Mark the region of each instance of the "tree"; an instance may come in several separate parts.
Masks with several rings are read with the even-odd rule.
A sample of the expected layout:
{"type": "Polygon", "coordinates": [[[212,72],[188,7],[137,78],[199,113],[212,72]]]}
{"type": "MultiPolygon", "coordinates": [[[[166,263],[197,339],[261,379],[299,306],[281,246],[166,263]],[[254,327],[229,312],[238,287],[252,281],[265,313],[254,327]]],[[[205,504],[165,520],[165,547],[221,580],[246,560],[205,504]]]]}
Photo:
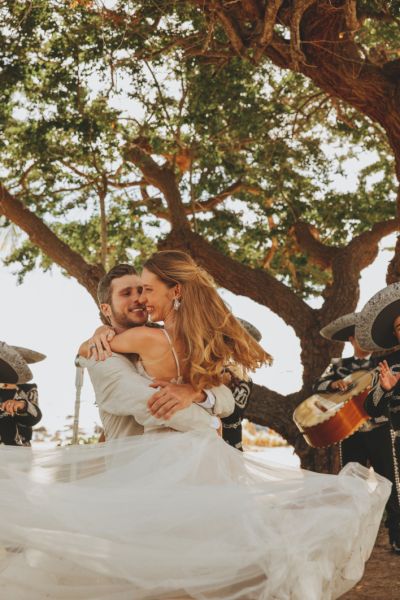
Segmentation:
{"type": "MultiPolygon", "coordinates": [[[[215,3],[134,2],[108,10],[89,2],[62,3],[47,1],[36,7],[4,2],[1,62],[2,178],[0,189],[0,212],[27,233],[28,239],[7,260],[22,264],[21,275],[41,261],[43,269],[56,262],[95,296],[96,281],[113,262],[147,255],[155,246],[185,248],[212,273],[218,284],[271,308],[294,328],[301,341],[305,383],[299,392],[286,397],[258,385],[246,415],[253,420],[271,426],[297,447],[307,465],[323,467],[324,455],[309,454],[290,418],[294,407],[311,392],[311,383],[338,349],[319,336],[319,329],[333,318],[356,308],[360,271],[374,260],[381,238],[397,229],[392,141],[384,136],[385,124],[355,104],[345,105],[309,73],[310,65],[297,51],[307,49],[303,29],[315,6],[302,13],[305,3],[277,3],[274,15],[259,2],[215,3]],[[371,163],[361,171],[357,192],[339,193],[330,183],[357,145],[374,153],[371,163]],[[306,300],[313,293],[325,299],[320,309],[311,309],[306,300]],[[137,109],[135,113],[117,108],[127,96],[137,109]],[[327,147],[342,146],[330,163],[327,157],[327,147]],[[284,73],[263,60],[267,57],[290,72],[284,73]],[[302,45],[296,37],[296,18],[301,25],[302,45]],[[266,37],[268,23],[273,33],[266,37]]],[[[325,4],[317,2],[318,23],[342,25],[343,52],[356,44],[343,3],[322,17],[319,11],[325,4]]],[[[324,40],[317,58],[327,55],[330,42],[324,40]]],[[[368,25],[371,46],[378,34],[368,25]]],[[[388,43],[393,22],[385,23],[388,43]]],[[[345,59],[339,54],[339,64],[344,69],[345,59]]]]}

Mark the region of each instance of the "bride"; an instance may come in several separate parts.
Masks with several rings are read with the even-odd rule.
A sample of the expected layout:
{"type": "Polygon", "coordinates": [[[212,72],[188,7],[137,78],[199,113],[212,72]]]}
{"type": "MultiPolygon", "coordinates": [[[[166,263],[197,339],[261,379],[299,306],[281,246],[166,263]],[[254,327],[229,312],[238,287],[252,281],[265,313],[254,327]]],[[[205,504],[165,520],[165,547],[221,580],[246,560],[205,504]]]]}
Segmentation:
{"type": "MultiPolygon", "coordinates": [[[[263,459],[232,449],[212,429],[179,433],[161,427],[142,436],[95,445],[61,448],[36,454],[25,448],[0,447],[2,514],[0,522],[0,588],[4,597],[11,600],[152,600],[194,599],[221,600],[329,600],[340,597],[361,578],[365,562],[371,553],[390,488],[388,481],[357,464],[349,464],[338,476],[318,474],[266,463],[263,459]]],[[[165,329],[137,327],[118,335],[110,342],[113,352],[137,353],[147,376],[189,382],[199,390],[226,382],[227,368],[241,368],[245,374],[271,358],[241,327],[216,292],[212,279],[184,252],[168,251],[156,253],[148,260],[142,274],[143,300],[153,321],[164,321],[165,329]]]]}

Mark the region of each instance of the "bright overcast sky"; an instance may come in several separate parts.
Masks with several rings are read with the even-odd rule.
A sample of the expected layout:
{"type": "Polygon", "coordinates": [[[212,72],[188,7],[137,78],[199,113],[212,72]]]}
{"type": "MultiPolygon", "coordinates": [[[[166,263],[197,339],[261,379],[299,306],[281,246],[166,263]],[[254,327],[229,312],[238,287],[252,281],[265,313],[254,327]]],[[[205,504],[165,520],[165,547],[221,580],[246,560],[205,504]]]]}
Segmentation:
{"type": "MultiPolygon", "coordinates": [[[[18,286],[11,270],[0,266],[1,309],[0,314],[0,339],[12,344],[29,347],[47,354],[47,360],[32,366],[35,380],[39,386],[40,402],[43,413],[42,424],[52,431],[64,426],[67,415],[73,413],[75,392],[74,388],[75,376],[74,357],[80,342],[89,337],[99,323],[97,309],[87,291],[74,280],[63,277],[58,268],[54,268],[52,274],[37,271],[28,275],[22,285],[18,286]]],[[[274,357],[274,366],[259,370],[254,377],[255,381],[284,393],[296,391],[300,387],[301,377],[301,368],[299,356],[299,343],[291,328],[269,310],[244,297],[237,297],[226,291],[222,291],[222,295],[232,308],[234,313],[253,322],[263,334],[262,344],[274,357]]],[[[382,250],[374,264],[362,273],[360,308],[370,296],[385,286],[386,267],[393,253],[385,249],[394,245],[393,237],[383,240],[382,250]]],[[[90,382],[86,376],[82,395],[81,424],[89,433],[95,423],[99,421],[90,382]]]]}

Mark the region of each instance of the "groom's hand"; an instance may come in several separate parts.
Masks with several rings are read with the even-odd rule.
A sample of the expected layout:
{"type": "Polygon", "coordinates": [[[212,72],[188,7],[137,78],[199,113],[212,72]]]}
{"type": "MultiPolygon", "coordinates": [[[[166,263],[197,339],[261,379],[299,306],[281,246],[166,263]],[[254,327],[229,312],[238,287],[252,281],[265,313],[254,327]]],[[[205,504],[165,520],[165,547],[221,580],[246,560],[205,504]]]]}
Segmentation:
{"type": "Polygon", "coordinates": [[[148,402],[148,406],[151,413],[156,417],[168,420],[178,411],[188,407],[193,403],[197,403],[204,400],[204,393],[196,391],[190,384],[176,384],[162,380],[154,380],[150,387],[157,388],[161,388],[152,396],[148,402]]]}

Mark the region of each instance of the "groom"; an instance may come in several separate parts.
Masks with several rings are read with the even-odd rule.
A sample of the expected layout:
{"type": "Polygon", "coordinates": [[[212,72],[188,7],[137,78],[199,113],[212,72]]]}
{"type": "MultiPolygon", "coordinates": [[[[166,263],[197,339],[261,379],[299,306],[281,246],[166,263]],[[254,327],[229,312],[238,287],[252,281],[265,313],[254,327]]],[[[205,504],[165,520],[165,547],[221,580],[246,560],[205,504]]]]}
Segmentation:
{"type": "MultiPolygon", "coordinates": [[[[77,366],[87,367],[93,385],[106,439],[116,438],[142,434],[145,428],[158,428],[161,424],[180,431],[185,431],[195,428],[209,428],[220,429],[220,416],[227,416],[234,411],[234,402],[232,393],[225,385],[198,392],[189,384],[177,384],[156,380],[149,386],[149,381],[139,373],[134,355],[129,358],[122,355],[111,355],[106,331],[81,345],[77,359],[77,366]],[[123,374],[129,372],[129,382],[123,374]],[[156,393],[153,388],[160,388],[156,393]]],[[[145,325],[148,315],[139,301],[141,290],[140,280],[133,266],[122,264],[113,268],[103,277],[98,286],[98,298],[102,322],[109,325],[116,333],[120,333],[132,327],[145,325]]]]}

